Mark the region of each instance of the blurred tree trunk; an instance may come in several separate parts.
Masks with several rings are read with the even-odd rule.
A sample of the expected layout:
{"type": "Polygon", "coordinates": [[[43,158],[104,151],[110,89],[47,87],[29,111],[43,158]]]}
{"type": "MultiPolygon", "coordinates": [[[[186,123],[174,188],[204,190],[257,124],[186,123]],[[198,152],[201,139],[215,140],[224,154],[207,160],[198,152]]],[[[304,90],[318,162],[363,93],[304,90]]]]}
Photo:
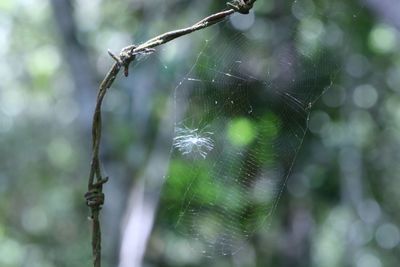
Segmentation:
{"type": "MultiPolygon", "coordinates": [[[[76,99],[79,106],[79,128],[83,130],[81,133],[84,145],[87,144],[88,154],[90,153],[89,139],[91,135],[91,131],[92,119],[97,91],[100,80],[96,79],[95,71],[90,62],[87,44],[83,43],[78,39],[79,27],[74,18],[74,9],[73,5],[74,1],[66,0],[52,0],[51,3],[54,18],[58,27],[62,44],[64,59],[69,66],[71,78],[74,83],[74,99],[76,99]]],[[[126,186],[115,181],[107,183],[106,189],[106,204],[104,207],[104,214],[101,216],[104,223],[103,228],[104,241],[102,245],[105,262],[115,262],[117,257],[117,250],[119,239],[118,232],[120,220],[122,213],[122,204],[125,199],[123,194],[126,190],[126,186]]],[[[86,187],[86,181],[84,176],[80,178],[84,180],[82,182],[86,187]]],[[[84,205],[83,195],[82,197],[82,205],[84,205]]],[[[83,187],[82,191],[87,188],[83,187]]],[[[88,239],[88,247],[90,241],[88,239]]]]}
{"type": "Polygon", "coordinates": [[[57,24],[62,42],[63,48],[64,58],[69,65],[71,76],[75,86],[75,93],[74,98],[78,101],[80,113],[79,114],[79,119],[82,127],[88,132],[91,125],[92,114],[94,107],[94,102],[97,86],[94,81],[95,77],[93,69],[90,64],[87,47],[78,41],[78,29],[73,16],[73,1],[65,0],[52,0],[51,2],[54,18],[57,24]]]}
{"type": "Polygon", "coordinates": [[[283,261],[283,266],[294,267],[304,267],[311,266],[311,259],[310,254],[311,240],[310,234],[312,230],[312,217],[308,209],[301,207],[301,204],[297,203],[290,203],[291,207],[289,209],[288,220],[287,224],[285,228],[285,234],[283,238],[283,244],[281,254],[283,261]]]}
{"type": "Polygon", "coordinates": [[[121,233],[121,243],[119,259],[119,267],[138,267],[142,266],[142,262],[145,255],[147,245],[154,223],[161,191],[165,177],[162,175],[167,172],[169,159],[171,136],[173,129],[172,130],[174,116],[173,115],[173,101],[169,101],[161,123],[159,129],[158,134],[154,143],[154,148],[149,157],[142,174],[137,178],[135,183],[132,187],[124,217],[124,223],[121,233]]]}

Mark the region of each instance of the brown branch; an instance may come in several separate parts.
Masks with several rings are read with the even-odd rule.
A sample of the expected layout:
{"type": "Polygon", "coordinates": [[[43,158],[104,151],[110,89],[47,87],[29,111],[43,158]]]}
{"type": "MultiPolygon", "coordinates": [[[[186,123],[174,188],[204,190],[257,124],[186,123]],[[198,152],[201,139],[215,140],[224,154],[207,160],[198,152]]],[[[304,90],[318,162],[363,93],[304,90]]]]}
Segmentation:
{"type": "Polygon", "coordinates": [[[216,13],[205,18],[189,27],[168,32],[155,37],[137,46],[133,44],[122,49],[118,57],[109,51],[110,56],[116,61],[100,84],[92,123],[92,155],[88,185],[88,191],[85,195],[87,205],[90,207],[92,224],[92,245],[93,261],[94,267],[101,267],[101,233],[99,217],[99,213],[101,208],[104,203],[104,195],[102,191],[103,184],[107,182],[108,177],[103,177],[101,173],[101,165],[99,156],[99,152],[101,137],[101,106],[108,89],[110,88],[121,68],[124,68],[125,76],[128,76],[128,69],[131,62],[135,60],[135,55],[154,52],[154,48],[177,38],[210,26],[215,24],[221,21],[228,16],[236,12],[247,14],[256,0],[233,0],[233,2],[228,4],[230,9],[216,13]]]}

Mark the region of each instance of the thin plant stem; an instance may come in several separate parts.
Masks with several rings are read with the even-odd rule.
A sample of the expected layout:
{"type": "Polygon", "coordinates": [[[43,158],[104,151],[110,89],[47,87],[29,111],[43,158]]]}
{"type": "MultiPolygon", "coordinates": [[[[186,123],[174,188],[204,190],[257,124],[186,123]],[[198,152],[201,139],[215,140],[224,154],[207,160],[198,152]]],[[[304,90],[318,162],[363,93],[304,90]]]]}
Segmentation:
{"type": "Polygon", "coordinates": [[[253,5],[256,0],[235,0],[231,3],[228,3],[229,9],[211,15],[203,19],[189,27],[167,32],[157,36],[139,45],[130,45],[122,49],[118,57],[109,51],[110,56],[116,61],[110,69],[101,83],[99,87],[92,123],[92,154],[88,184],[88,191],[85,195],[87,205],[90,207],[92,226],[92,243],[93,267],[101,267],[101,230],[99,216],[101,208],[104,203],[103,184],[107,182],[108,177],[103,177],[101,171],[101,164],[99,154],[100,147],[102,126],[101,109],[103,101],[108,89],[110,88],[122,67],[126,76],[128,76],[128,70],[130,63],[134,61],[136,55],[153,52],[155,47],[159,46],[180,37],[210,26],[222,21],[227,17],[236,12],[244,14],[248,14],[253,5]]]}

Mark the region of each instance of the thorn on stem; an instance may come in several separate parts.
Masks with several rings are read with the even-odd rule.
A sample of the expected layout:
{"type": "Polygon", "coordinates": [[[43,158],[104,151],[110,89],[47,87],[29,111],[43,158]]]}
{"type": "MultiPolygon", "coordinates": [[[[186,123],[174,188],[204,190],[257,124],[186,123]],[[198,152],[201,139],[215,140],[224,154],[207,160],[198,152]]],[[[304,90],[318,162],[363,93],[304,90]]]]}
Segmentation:
{"type": "Polygon", "coordinates": [[[127,65],[125,66],[124,67],[124,76],[127,77],[128,77],[129,73],[129,66],[127,65]]]}
{"type": "Polygon", "coordinates": [[[108,49],[108,53],[117,63],[118,64],[120,65],[118,66],[122,66],[123,64],[122,60],[114,54],[109,50],[108,49]]]}
{"type": "Polygon", "coordinates": [[[98,187],[101,186],[108,181],[109,177],[103,177],[105,178],[100,178],[97,182],[93,184],[94,187],[98,187]]]}

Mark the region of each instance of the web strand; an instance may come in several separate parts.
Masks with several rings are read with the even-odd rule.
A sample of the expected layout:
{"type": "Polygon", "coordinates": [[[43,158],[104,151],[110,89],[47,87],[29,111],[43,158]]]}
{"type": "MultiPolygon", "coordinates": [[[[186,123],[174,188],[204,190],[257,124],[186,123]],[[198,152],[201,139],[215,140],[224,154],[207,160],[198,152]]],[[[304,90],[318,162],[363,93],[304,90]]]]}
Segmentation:
{"type": "Polygon", "coordinates": [[[175,136],[172,143],[171,159],[162,202],[168,211],[176,215],[173,224],[177,233],[187,240],[194,250],[208,257],[234,254],[242,247],[250,236],[263,227],[268,225],[280,198],[298,152],[302,144],[307,130],[310,107],[332,83],[329,74],[335,72],[335,66],[326,66],[321,70],[320,66],[311,62],[316,60],[295,50],[291,52],[292,56],[279,57],[279,53],[275,54],[262,49],[266,45],[247,38],[242,33],[229,37],[229,45],[220,41],[218,36],[207,42],[190,71],[175,89],[175,107],[178,114],[175,124],[175,136]],[[286,72],[272,78],[267,68],[261,64],[263,60],[280,62],[286,72]],[[252,51],[263,51],[255,57],[252,51]]]}

